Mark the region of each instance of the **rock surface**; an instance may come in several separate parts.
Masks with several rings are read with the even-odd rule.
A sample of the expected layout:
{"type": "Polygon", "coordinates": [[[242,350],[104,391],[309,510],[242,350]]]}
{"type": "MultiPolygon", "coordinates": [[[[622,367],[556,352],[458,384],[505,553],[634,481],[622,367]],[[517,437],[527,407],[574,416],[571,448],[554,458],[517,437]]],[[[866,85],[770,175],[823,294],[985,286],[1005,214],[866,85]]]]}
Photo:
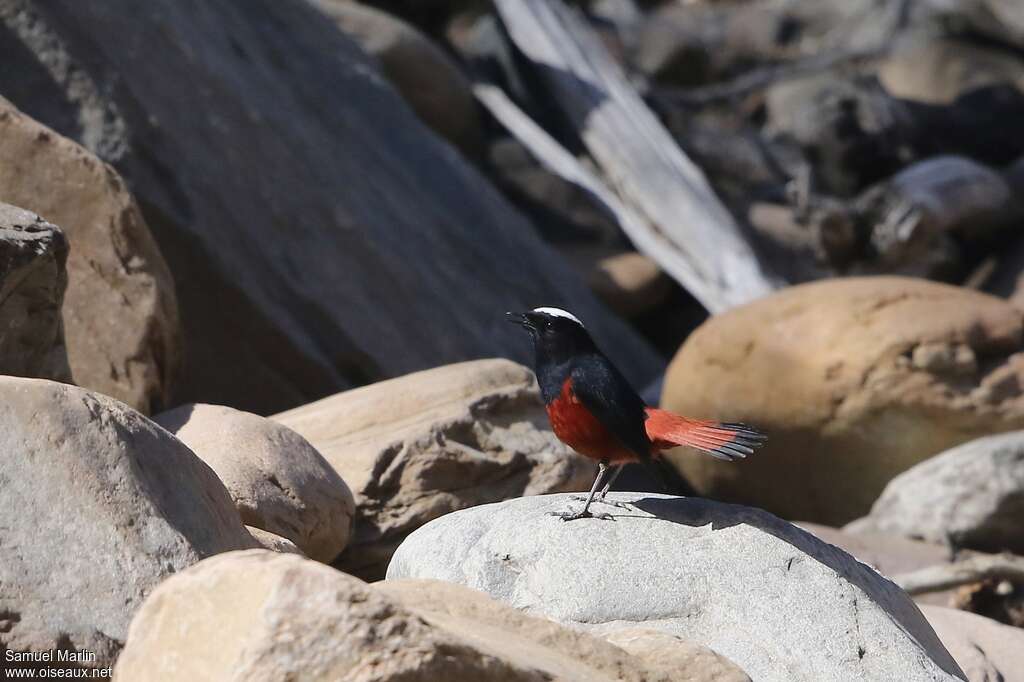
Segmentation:
{"type": "Polygon", "coordinates": [[[1024,633],[1021,629],[1004,625],[987,618],[967,612],[936,606],[927,605],[922,607],[922,612],[946,647],[957,661],[970,682],[1024,682],[1024,633]]]}
{"type": "Polygon", "coordinates": [[[339,559],[338,566],[349,573],[371,580],[382,577],[392,553],[407,534],[429,521],[457,509],[522,495],[588,489],[595,471],[593,464],[569,450],[550,433],[532,372],[508,360],[483,360],[441,367],[342,393],[272,417],[302,435],[317,448],[350,486],[356,498],[357,518],[351,546],[339,559]]]}
{"type": "Polygon", "coordinates": [[[847,525],[847,531],[879,531],[990,552],[1009,551],[1024,554],[1024,538],[1020,532],[1024,521],[1024,432],[1019,431],[982,438],[963,444],[919,464],[890,481],[867,516],[847,525]]]}
{"type": "Polygon", "coordinates": [[[256,527],[246,526],[246,529],[258,545],[263,548],[271,551],[298,555],[304,557],[305,555],[291,540],[256,527]]]}
{"type": "MultiPolygon", "coordinates": [[[[566,682],[669,682],[680,679],[647,670],[643,661],[600,639],[522,614],[462,587],[421,583],[375,587],[323,565],[294,556],[258,550],[215,557],[170,578],[156,589],[132,622],[128,644],[115,669],[114,679],[123,682],[205,680],[258,682],[276,680],[380,682],[534,682],[557,679],[566,682]]],[[[711,682],[715,677],[693,677],[711,682]]]]}
{"type": "Polygon", "coordinates": [[[88,150],[19,112],[8,101],[0,100],[0,199],[27,208],[57,224],[64,232],[71,251],[67,258],[68,287],[62,310],[70,367],[77,385],[109,395],[147,414],[169,404],[172,384],[181,362],[181,332],[172,276],[135,202],[120,176],[88,150]]]}
{"type": "Polygon", "coordinates": [[[132,614],[152,588],[165,577],[217,552],[256,546],[236,516],[227,492],[211,470],[179,441],[135,411],[110,398],[75,387],[43,380],[0,377],[0,548],[0,647],[16,651],[87,650],[96,654],[95,667],[111,666],[125,639],[132,614]]]}
{"type": "Polygon", "coordinates": [[[327,562],[332,560],[346,547],[351,534],[355,512],[352,492],[334,469],[302,436],[272,420],[224,406],[192,403],[158,415],[154,420],[171,432],[214,470],[226,487],[244,523],[289,539],[310,559],[327,562]]]}
{"type": "Polygon", "coordinates": [[[706,646],[734,661],[755,680],[839,680],[862,679],[951,680],[962,674],[909,597],[893,584],[846,553],[761,510],[700,500],[631,493],[613,493],[614,500],[631,502],[632,510],[614,510],[614,520],[586,519],[567,523],[547,514],[567,508],[568,495],[524,498],[463,510],[434,521],[410,535],[393,556],[387,579],[431,577],[473,587],[528,613],[604,633],[627,627],[652,627],[706,646]]]}
{"type": "Polygon", "coordinates": [[[575,275],[474,168],[422,124],[357,45],[305,0],[229,0],[188,8],[176,0],[149,0],[141,12],[135,0],[0,0],[0,85],[0,91],[27,114],[84,145],[116,168],[130,187],[175,277],[185,336],[185,366],[174,401],[225,404],[262,414],[283,410],[358,385],[449,362],[498,355],[526,359],[529,345],[504,322],[503,312],[549,304],[570,308],[585,319],[633,382],[641,386],[660,369],[656,356],[639,337],[603,308],[575,275]]]}
{"type": "Polygon", "coordinates": [[[47,222],[32,212],[0,202],[0,374],[51,379],[66,382],[71,381],[61,313],[67,282],[66,263],[68,252],[67,242],[60,228],[47,222]]]}
{"type": "Polygon", "coordinates": [[[470,83],[451,57],[413,26],[400,19],[378,9],[347,0],[313,0],[314,4],[334,21],[340,29],[355,40],[361,48],[378,60],[383,71],[423,122],[458,148],[471,160],[483,155],[483,133],[479,114],[470,83]]]}
{"type": "Polygon", "coordinates": [[[687,450],[669,455],[700,494],[757,505],[788,518],[840,525],[865,514],[891,478],[934,454],[982,435],[1024,427],[1024,321],[1012,306],[996,298],[969,290],[920,280],[891,277],[841,279],[798,286],[710,319],[689,337],[668,368],[661,406],[685,415],[751,423],[769,435],[768,445],[754,456],[737,464],[721,463],[687,450]]]}
{"type": "Polygon", "coordinates": [[[655,630],[639,628],[628,628],[610,632],[606,635],[607,640],[639,658],[675,682],[696,682],[700,680],[719,682],[750,682],[750,677],[732,662],[708,648],[668,633],[655,630]]]}

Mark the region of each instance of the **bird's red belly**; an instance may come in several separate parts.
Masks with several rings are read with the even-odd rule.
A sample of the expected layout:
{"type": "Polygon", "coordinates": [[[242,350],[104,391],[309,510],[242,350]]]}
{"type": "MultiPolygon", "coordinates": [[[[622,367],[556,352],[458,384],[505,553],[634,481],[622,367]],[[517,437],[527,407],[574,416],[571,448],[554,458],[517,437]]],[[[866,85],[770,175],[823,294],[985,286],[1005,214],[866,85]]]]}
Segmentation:
{"type": "Polygon", "coordinates": [[[546,405],[546,410],[553,431],[558,438],[579,453],[592,459],[614,463],[637,460],[636,455],[621,445],[620,441],[576,398],[571,389],[571,380],[566,380],[559,396],[546,405]]]}

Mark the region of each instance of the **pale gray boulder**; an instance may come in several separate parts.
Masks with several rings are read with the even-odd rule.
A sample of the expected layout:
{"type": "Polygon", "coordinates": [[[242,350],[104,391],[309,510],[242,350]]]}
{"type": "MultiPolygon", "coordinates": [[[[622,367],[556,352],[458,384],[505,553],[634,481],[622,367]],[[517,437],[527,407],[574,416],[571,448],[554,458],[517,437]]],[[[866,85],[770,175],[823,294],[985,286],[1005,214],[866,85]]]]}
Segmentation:
{"type": "Polygon", "coordinates": [[[1024,552],[1024,534],[1020,531],[1024,520],[1024,431],[1016,431],[977,439],[953,448],[920,463],[890,481],[868,515],[847,525],[844,530],[855,532],[884,532],[985,551],[1003,551],[1024,552]]]}
{"type": "Polygon", "coordinates": [[[614,500],[631,503],[631,509],[597,508],[613,512],[614,520],[587,519],[565,523],[547,512],[564,510],[570,501],[566,494],[524,498],[459,511],[431,522],[410,535],[394,554],[387,579],[432,577],[476,588],[527,612],[604,634],[621,628],[642,626],[659,629],[708,647],[733,661],[756,680],[814,681],[868,679],[931,680],[963,679],[963,674],[912,601],[897,586],[841,550],[772,515],[757,509],[702,500],[636,493],[612,494],[614,500]]]}
{"type": "Polygon", "coordinates": [[[20,652],[81,649],[96,654],[96,667],[111,666],[126,637],[130,619],[147,594],[166,577],[216,553],[257,546],[242,525],[225,488],[209,468],[173,436],[131,408],[105,396],[53,381],[0,376],[0,648],[20,652]]]}

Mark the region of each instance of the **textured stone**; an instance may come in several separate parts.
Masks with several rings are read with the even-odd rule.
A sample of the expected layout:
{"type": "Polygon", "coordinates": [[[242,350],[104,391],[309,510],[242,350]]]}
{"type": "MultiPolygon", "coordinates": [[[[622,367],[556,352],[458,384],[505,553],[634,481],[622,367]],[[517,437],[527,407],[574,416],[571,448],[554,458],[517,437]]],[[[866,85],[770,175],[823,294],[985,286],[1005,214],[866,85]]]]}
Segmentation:
{"type": "Polygon", "coordinates": [[[30,211],[0,203],[0,374],[51,379],[66,382],[71,380],[61,314],[67,279],[65,267],[67,256],[67,243],[61,230],[30,211]]]}
{"type": "Polygon", "coordinates": [[[128,644],[116,667],[114,679],[123,682],[198,680],[265,682],[282,680],[368,682],[632,682],[672,682],[681,678],[646,669],[645,662],[602,640],[543,620],[526,616],[470,590],[456,586],[422,583],[375,587],[323,565],[299,557],[258,550],[214,557],[170,578],[156,589],[132,622],[128,644]]]}
{"type": "Polygon", "coordinates": [[[609,632],[606,639],[640,659],[675,682],[750,682],[750,677],[732,662],[708,648],[688,641],[680,637],[661,631],[639,628],[628,628],[609,632]]]}
{"type": "Polygon", "coordinates": [[[570,502],[565,494],[524,498],[462,510],[433,521],[410,535],[394,554],[387,579],[428,578],[450,581],[480,590],[526,612],[604,634],[620,628],[650,627],[683,637],[729,658],[756,680],[818,681],[862,679],[953,680],[962,673],[911,600],[901,589],[844,552],[761,510],[702,500],[633,493],[612,493],[614,501],[631,502],[632,510],[612,510],[614,520],[586,519],[566,523],[547,512],[564,510],[570,502]]]}
{"type": "Polygon", "coordinates": [[[274,552],[294,554],[301,556],[306,556],[291,540],[256,527],[246,526],[246,529],[250,534],[255,542],[261,547],[274,552]]]}
{"type": "Polygon", "coordinates": [[[236,516],[227,492],[212,471],[175,438],[140,414],[113,399],[72,386],[36,379],[0,377],[0,545],[3,549],[0,576],[0,648],[23,652],[88,650],[96,655],[95,667],[111,666],[124,641],[132,614],[157,582],[205,557],[225,551],[256,546],[236,516]]]}
{"type": "Polygon", "coordinates": [[[532,371],[506,360],[483,360],[440,367],[343,393],[272,417],[305,437],[318,449],[350,486],[356,498],[357,518],[353,540],[337,565],[347,572],[371,580],[382,576],[393,551],[407,534],[426,522],[457,509],[522,495],[587,489],[593,480],[595,466],[560,443],[549,430],[532,371]]]}
{"type": "Polygon", "coordinates": [[[744,461],[730,465],[678,449],[669,455],[700,494],[757,505],[785,517],[839,525],[865,514],[891,478],[934,454],[981,435],[1024,427],[1024,326],[1019,312],[1002,300],[966,289],[910,278],[880,277],[839,279],[793,287],[708,320],[687,339],[668,368],[661,406],[689,416],[749,422],[770,436],[766,447],[744,461]]]}
{"type": "Polygon", "coordinates": [[[854,531],[879,531],[990,552],[1009,551],[1024,553],[1024,537],[1020,531],[1024,521],[1024,432],[1019,431],[982,438],[963,444],[919,464],[891,480],[867,516],[848,524],[847,529],[854,531]]]}
{"type": "Polygon", "coordinates": [[[173,381],[181,363],[181,333],[173,282],[167,266],[135,202],[118,173],[83,147],[24,115],[0,97],[0,199],[34,211],[60,226],[71,248],[66,262],[68,287],[63,307],[68,359],[76,384],[114,397],[145,413],[168,406],[173,381]]]}
{"type": "Polygon", "coordinates": [[[299,434],[269,419],[223,406],[193,404],[183,406],[157,416],[155,421],[173,433],[212,468],[227,488],[244,523],[289,539],[309,558],[327,562],[333,560],[346,546],[351,534],[355,510],[351,491],[331,465],[299,434]]]}
{"type": "Polygon", "coordinates": [[[172,404],[206,401],[268,415],[355,386],[442,364],[500,354],[525,360],[529,350],[504,322],[503,312],[552,303],[573,309],[603,338],[622,369],[639,386],[658,373],[660,362],[641,338],[601,306],[581,281],[477,170],[421,122],[356,43],[306,0],[229,0],[192,6],[171,0],[115,0],[0,0],[0,91],[25,113],[80,143],[116,168],[131,188],[176,280],[185,344],[184,368],[172,404]]]}

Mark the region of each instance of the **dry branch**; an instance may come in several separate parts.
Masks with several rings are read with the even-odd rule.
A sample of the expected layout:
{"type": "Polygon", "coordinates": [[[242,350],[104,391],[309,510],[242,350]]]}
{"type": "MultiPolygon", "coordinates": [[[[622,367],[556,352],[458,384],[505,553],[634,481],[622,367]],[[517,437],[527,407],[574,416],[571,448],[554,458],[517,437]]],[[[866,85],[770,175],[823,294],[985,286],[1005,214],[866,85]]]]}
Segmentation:
{"type": "Polygon", "coordinates": [[[1003,580],[1024,583],[1024,557],[1008,554],[988,555],[982,554],[952,563],[933,566],[892,577],[893,581],[911,595],[942,591],[990,579],[1003,580]]]}

